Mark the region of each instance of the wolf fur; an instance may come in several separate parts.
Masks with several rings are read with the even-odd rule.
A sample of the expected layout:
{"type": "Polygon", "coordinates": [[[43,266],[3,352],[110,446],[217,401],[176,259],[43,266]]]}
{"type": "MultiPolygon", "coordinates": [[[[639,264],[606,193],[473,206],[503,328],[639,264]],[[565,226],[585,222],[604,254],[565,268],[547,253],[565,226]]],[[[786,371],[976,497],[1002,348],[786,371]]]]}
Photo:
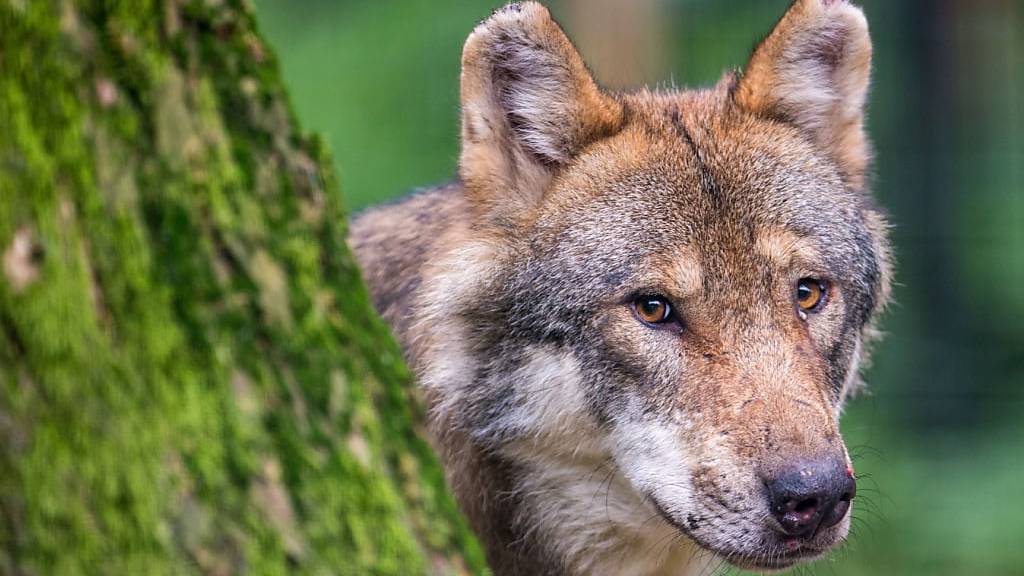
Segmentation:
{"type": "Polygon", "coordinates": [[[889,292],[890,260],[884,217],[865,189],[870,153],[863,127],[872,46],[863,12],[843,0],[797,0],[757,49],[742,73],[729,73],[712,89],[611,94],[597,86],[574,47],[543,6],[530,2],[505,6],[475,28],[463,49],[461,84],[462,145],[458,181],[367,212],[353,222],[350,241],[380,313],[392,325],[429,406],[429,429],[456,497],[484,545],[496,574],[695,574],[722,560],[744,568],[781,569],[822,554],[847,536],[849,517],[797,544],[781,539],[768,511],[764,477],[794,461],[828,454],[851,466],[838,426],[841,407],[859,385],[858,374],[889,292]],[[677,320],[668,330],[640,322],[632,304],[638,297],[658,295],[672,304],[677,320]],[[824,307],[811,313],[796,309],[792,291],[801,277],[828,282],[824,307]]]}

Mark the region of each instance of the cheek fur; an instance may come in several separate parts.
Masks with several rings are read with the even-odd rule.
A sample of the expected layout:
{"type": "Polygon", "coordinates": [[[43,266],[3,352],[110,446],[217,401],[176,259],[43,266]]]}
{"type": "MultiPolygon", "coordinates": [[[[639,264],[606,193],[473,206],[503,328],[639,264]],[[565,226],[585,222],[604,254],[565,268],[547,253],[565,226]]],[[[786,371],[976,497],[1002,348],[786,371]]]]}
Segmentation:
{"type": "Polygon", "coordinates": [[[665,511],[673,515],[684,514],[692,505],[693,490],[690,470],[693,464],[690,453],[685,449],[677,427],[650,419],[626,416],[614,424],[612,454],[620,469],[638,493],[654,498],[665,511]]]}

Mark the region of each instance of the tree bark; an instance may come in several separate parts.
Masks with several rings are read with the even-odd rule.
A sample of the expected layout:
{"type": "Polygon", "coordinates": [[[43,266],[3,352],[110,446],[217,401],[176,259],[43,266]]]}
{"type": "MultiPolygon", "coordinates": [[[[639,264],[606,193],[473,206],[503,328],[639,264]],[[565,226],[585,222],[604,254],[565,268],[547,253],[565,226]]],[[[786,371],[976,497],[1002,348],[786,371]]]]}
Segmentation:
{"type": "Polygon", "coordinates": [[[0,574],[391,574],[483,572],[483,557],[445,489],[441,467],[417,432],[420,417],[398,349],[373,311],[345,243],[344,218],[330,161],[318,140],[299,132],[273,56],[256,30],[249,4],[242,0],[0,0],[0,574]]]}

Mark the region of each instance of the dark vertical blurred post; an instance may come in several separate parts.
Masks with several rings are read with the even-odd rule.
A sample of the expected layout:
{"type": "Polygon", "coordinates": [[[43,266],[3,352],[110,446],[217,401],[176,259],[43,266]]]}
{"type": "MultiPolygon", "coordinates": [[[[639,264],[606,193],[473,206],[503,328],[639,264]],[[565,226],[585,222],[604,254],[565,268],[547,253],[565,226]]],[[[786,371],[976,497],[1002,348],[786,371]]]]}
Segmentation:
{"type": "Polygon", "coordinates": [[[949,409],[956,404],[959,412],[965,407],[948,401],[966,375],[961,373],[964,352],[970,347],[964,340],[967,321],[958,302],[953,239],[947,232],[954,224],[957,175],[955,157],[960,138],[956,114],[957,82],[959,71],[955,65],[955,13],[959,0],[913,0],[903,3],[904,21],[917,26],[908,26],[908,49],[918,64],[915,68],[919,105],[915,114],[907,121],[915,123],[916,153],[912,159],[918,163],[918,181],[913,192],[898,200],[907,204],[900,213],[915,221],[903,223],[908,229],[919,231],[916,238],[906,239],[905,278],[922,282],[903,292],[905,297],[917,300],[922,308],[934,313],[919,315],[923,322],[922,333],[927,337],[927,377],[918,380],[917,387],[927,382],[931,393],[916,395],[921,400],[910,403],[920,408],[917,416],[936,422],[947,422],[958,417],[949,409]]]}

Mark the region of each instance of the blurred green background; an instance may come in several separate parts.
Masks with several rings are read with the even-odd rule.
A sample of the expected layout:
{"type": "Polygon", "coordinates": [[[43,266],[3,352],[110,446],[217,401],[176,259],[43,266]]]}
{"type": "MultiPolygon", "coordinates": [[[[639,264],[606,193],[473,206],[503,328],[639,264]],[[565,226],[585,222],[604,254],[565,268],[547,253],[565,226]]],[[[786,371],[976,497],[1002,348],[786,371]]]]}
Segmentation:
{"type": "MultiPolygon", "coordinates": [[[[1019,0],[863,0],[875,44],[875,68],[870,110],[870,131],[877,152],[875,194],[890,212],[898,261],[896,301],[883,325],[887,333],[866,375],[871,391],[852,403],[842,425],[862,479],[850,545],[808,569],[813,574],[1024,574],[1024,129],[1024,3],[1019,0]]],[[[459,54],[465,35],[498,4],[486,1],[256,0],[261,26],[276,48],[303,127],[323,134],[332,147],[349,208],[356,209],[452,178],[456,161],[459,54]]],[[[786,9],[788,0],[568,0],[549,3],[600,79],[612,88],[646,84],[697,86],[714,82],[723,70],[742,66],[751,49],[786,9]]]]}

